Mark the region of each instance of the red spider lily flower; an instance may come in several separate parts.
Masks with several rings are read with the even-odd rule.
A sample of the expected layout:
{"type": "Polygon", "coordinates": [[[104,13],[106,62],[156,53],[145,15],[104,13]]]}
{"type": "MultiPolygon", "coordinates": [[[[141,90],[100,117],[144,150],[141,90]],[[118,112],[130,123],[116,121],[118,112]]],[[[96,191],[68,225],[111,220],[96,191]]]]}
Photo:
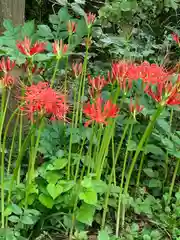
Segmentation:
{"type": "Polygon", "coordinates": [[[68,23],[67,30],[68,28],[68,33],[71,34],[76,32],[77,24],[76,23],[69,20],[68,23]]]}
{"type": "Polygon", "coordinates": [[[172,39],[178,44],[180,44],[180,36],[179,38],[178,34],[174,33],[172,33],[172,39]]]}
{"type": "Polygon", "coordinates": [[[138,75],[137,66],[134,64],[127,62],[123,61],[119,61],[121,62],[115,63],[112,66],[112,71],[110,76],[110,73],[108,74],[109,82],[115,83],[113,82],[117,81],[120,86],[121,89],[125,91],[130,88],[132,87],[132,81],[138,79],[138,75]]]}
{"type": "Polygon", "coordinates": [[[54,89],[50,88],[48,83],[42,82],[40,82],[36,85],[31,85],[30,87],[26,87],[25,95],[23,99],[25,103],[23,108],[21,109],[24,111],[28,113],[32,122],[35,113],[38,114],[43,115],[48,114],[46,115],[51,116],[51,120],[55,119],[64,120],[69,108],[66,102],[65,96],[61,94],[56,92],[54,89]]]}
{"type": "Polygon", "coordinates": [[[16,82],[16,78],[11,75],[7,73],[5,74],[4,75],[0,80],[1,85],[4,87],[8,87],[8,88],[12,87],[15,83],[16,82]]]}
{"type": "Polygon", "coordinates": [[[107,125],[108,123],[108,119],[112,118],[116,118],[118,115],[119,110],[116,104],[113,104],[109,99],[107,102],[103,102],[103,100],[101,97],[97,97],[94,103],[90,104],[90,102],[87,103],[84,107],[83,111],[86,116],[90,118],[85,124],[86,127],[90,125],[93,122],[100,123],[98,124],[103,124],[107,125]]]}
{"type": "Polygon", "coordinates": [[[82,72],[83,68],[83,67],[82,63],[78,63],[80,64],[76,63],[74,64],[73,62],[72,67],[73,71],[76,78],[80,76],[82,72]]]}
{"type": "MultiPolygon", "coordinates": [[[[34,63],[31,69],[32,74],[41,74],[45,71],[44,70],[43,68],[37,68],[39,67],[35,64],[34,63]]],[[[28,62],[26,61],[23,65],[24,71],[27,72],[28,70],[28,62]]]]}
{"type": "Polygon", "coordinates": [[[132,97],[130,100],[129,109],[131,113],[135,114],[141,112],[144,108],[144,106],[138,104],[138,100],[136,99],[135,103],[133,103],[132,97]]]}
{"type": "Polygon", "coordinates": [[[169,78],[169,73],[161,66],[159,66],[155,64],[151,64],[147,62],[143,62],[142,64],[137,67],[137,71],[139,72],[139,79],[140,77],[143,81],[145,83],[149,85],[150,84],[156,84],[162,82],[166,82],[169,78]]]}
{"type": "Polygon", "coordinates": [[[16,45],[19,51],[23,54],[28,56],[32,56],[39,53],[44,52],[45,50],[46,43],[42,42],[35,42],[32,46],[31,40],[27,37],[25,37],[23,41],[18,41],[16,45]]]}
{"type": "Polygon", "coordinates": [[[98,92],[102,92],[101,91],[108,83],[103,76],[98,76],[94,78],[91,78],[91,76],[88,76],[88,79],[89,83],[92,87],[92,88],[98,92]]]}
{"type": "Polygon", "coordinates": [[[94,22],[95,22],[96,16],[96,15],[90,12],[86,14],[86,20],[88,27],[91,27],[94,22]]]}
{"type": "Polygon", "coordinates": [[[0,71],[4,71],[2,72],[6,73],[10,71],[14,68],[16,64],[15,61],[11,61],[9,57],[5,60],[5,58],[3,57],[0,62],[0,71]]]}
{"type": "Polygon", "coordinates": [[[68,50],[68,46],[67,44],[63,44],[63,42],[61,39],[60,42],[57,40],[53,43],[52,42],[53,52],[54,54],[60,57],[61,57],[66,54],[66,53],[68,50]]]}
{"type": "Polygon", "coordinates": [[[156,86],[156,88],[154,91],[150,86],[146,89],[145,90],[146,93],[154,99],[154,100],[162,105],[179,105],[180,103],[180,94],[179,89],[180,83],[179,78],[174,85],[171,81],[170,81],[158,83],[156,86]]]}

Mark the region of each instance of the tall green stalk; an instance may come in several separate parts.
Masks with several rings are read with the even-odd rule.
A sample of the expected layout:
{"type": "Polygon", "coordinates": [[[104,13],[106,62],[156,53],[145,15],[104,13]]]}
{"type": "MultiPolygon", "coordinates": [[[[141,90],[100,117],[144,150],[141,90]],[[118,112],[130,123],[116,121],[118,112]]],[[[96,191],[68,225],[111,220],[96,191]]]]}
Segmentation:
{"type": "Polygon", "coordinates": [[[146,140],[147,140],[151,133],[155,123],[157,119],[160,115],[163,109],[163,106],[159,105],[158,109],[156,111],[152,117],[142,137],[137,147],[137,149],[131,163],[130,168],[128,172],[127,178],[126,181],[124,190],[124,194],[127,195],[128,190],[132,173],[138,157],[140,153],[142,150],[144,144],[146,140]]]}
{"type": "MultiPolygon", "coordinates": [[[[103,229],[105,227],[106,213],[107,215],[108,204],[110,192],[110,190],[112,182],[113,175],[114,171],[112,167],[111,173],[109,179],[108,186],[108,190],[106,194],[104,206],[103,211],[102,221],[101,225],[101,229],[103,229]]],[[[125,127],[120,141],[118,146],[114,162],[114,168],[115,168],[122,146],[123,143],[125,138],[128,131],[129,125],[129,121],[128,121],[125,127]]]]}
{"type": "Polygon", "coordinates": [[[174,186],[177,175],[180,165],[180,159],[177,159],[177,161],[176,166],[174,171],[172,180],[169,190],[168,203],[170,203],[171,199],[174,186]]]}
{"type": "Polygon", "coordinates": [[[54,70],[53,75],[51,79],[51,83],[50,86],[53,87],[55,81],[56,75],[58,71],[59,64],[60,60],[60,57],[57,57],[56,64],[54,70]]]}
{"type": "MultiPolygon", "coordinates": [[[[119,228],[120,222],[121,210],[122,200],[122,196],[124,181],[126,166],[129,152],[128,147],[132,138],[132,134],[134,123],[132,123],[130,128],[127,142],[127,146],[126,150],[123,164],[121,180],[119,196],[118,203],[117,217],[116,224],[116,237],[120,236],[119,235],[119,228]]],[[[122,226],[124,226],[124,219],[122,214],[122,226]]]]}
{"type": "Polygon", "coordinates": [[[9,101],[10,95],[10,89],[8,92],[7,99],[6,96],[6,90],[4,87],[2,94],[1,110],[0,125],[0,148],[2,153],[1,156],[1,228],[4,228],[5,226],[5,219],[4,212],[5,208],[4,201],[4,160],[5,148],[4,150],[1,142],[2,136],[2,132],[5,118],[9,101]],[[5,102],[6,100],[6,104],[5,102]]]}

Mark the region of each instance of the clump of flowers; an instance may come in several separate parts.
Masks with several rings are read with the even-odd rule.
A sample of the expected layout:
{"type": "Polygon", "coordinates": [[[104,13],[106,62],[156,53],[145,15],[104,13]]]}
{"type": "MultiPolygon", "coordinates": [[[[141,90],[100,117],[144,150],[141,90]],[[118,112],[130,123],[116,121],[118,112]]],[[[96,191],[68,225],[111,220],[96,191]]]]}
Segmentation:
{"type": "Polygon", "coordinates": [[[83,111],[85,115],[89,118],[91,118],[85,124],[86,127],[90,125],[93,122],[97,122],[95,123],[106,125],[108,124],[108,120],[112,118],[116,118],[118,115],[119,109],[116,104],[114,104],[109,100],[105,102],[103,100],[101,97],[99,97],[95,99],[95,100],[92,104],[89,102],[85,105],[83,111]]]}
{"type": "Polygon", "coordinates": [[[30,57],[34,55],[45,51],[45,49],[46,43],[42,42],[38,42],[38,41],[33,44],[32,44],[31,40],[27,37],[25,37],[23,41],[18,41],[16,45],[19,51],[23,54],[29,57],[30,57]]]}
{"type": "Polygon", "coordinates": [[[87,12],[85,19],[86,17],[86,22],[89,28],[90,27],[91,27],[94,22],[95,22],[96,16],[96,15],[90,12],[88,14],[87,12]]]}
{"type": "Polygon", "coordinates": [[[65,55],[68,50],[68,44],[63,44],[63,42],[61,39],[60,41],[56,40],[53,44],[52,42],[53,53],[59,57],[60,58],[64,55],[65,55]]]}
{"type": "Polygon", "coordinates": [[[180,44],[180,38],[178,34],[174,33],[172,33],[172,38],[179,46],[180,44]]]}
{"type": "Polygon", "coordinates": [[[0,72],[1,70],[3,72],[3,76],[0,80],[2,86],[7,87],[11,87],[16,81],[15,77],[12,76],[10,72],[13,70],[16,64],[15,61],[11,61],[9,57],[7,59],[3,58],[1,59],[0,64],[0,72]]]}
{"type": "Polygon", "coordinates": [[[70,35],[76,32],[77,24],[76,23],[69,20],[68,23],[67,27],[68,31],[68,32],[70,35]]]}
{"type": "Polygon", "coordinates": [[[25,92],[25,96],[23,97],[24,103],[22,110],[28,114],[31,120],[33,120],[34,116],[34,114],[37,114],[41,116],[46,115],[50,116],[50,119],[53,120],[57,119],[60,120],[64,120],[68,111],[69,108],[66,102],[65,96],[64,95],[57,92],[49,86],[49,84],[45,82],[40,82],[36,85],[34,84],[28,87],[26,87],[25,92]]]}
{"type": "Polygon", "coordinates": [[[83,67],[82,63],[77,64],[79,63],[73,63],[72,65],[72,69],[76,78],[77,78],[81,75],[83,68],[83,67]]]}
{"type": "Polygon", "coordinates": [[[94,97],[96,93],[97,97],[101,92],[104,87],[109,83],[103,76],[99,76],[92,78],[89,74],[88,79],[89,83],[91,86],[90,90],[90,94],[93,98],[94,97]]]}

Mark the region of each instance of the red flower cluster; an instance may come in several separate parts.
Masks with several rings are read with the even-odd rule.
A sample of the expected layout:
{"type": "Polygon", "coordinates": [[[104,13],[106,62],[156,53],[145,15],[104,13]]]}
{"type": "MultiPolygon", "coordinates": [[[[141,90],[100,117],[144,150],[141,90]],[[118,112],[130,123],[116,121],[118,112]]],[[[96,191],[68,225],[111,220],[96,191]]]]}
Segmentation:
{"type": "Polygon", "coordinates": [[[86,20],[87,24],[89,27],[95,22],[96,16],[96,15],[90,12],[86,14],[86,20]]]}
{"type": "Polygon", "coordinates": [[[68,29],[68,33],[71,34],[76,32],[77,24],[76,23],[69,20],[67,28],[68,29]]]}
{"type": "Polygon", "coordinates": [[[66,115],[68,111],[68,106],[66,103],[65,96],[56,92],[56,91],[49,87],[49,84],[44,82],[40,82],[36,85],[32,85],[28,87],[26,87],[25,96],[24,95],[23,99],[25,102],[24,106],[22,110],[28,113],[30,117],[30,118],[33,122],[33,117],[35,113],[42,115],[46,114],[50,116],[51,116],[51,120],[57,119],[60,120],[64,120],[66,115]]]}
{"type": "Polygon", "coordinates": [[[143,110],[144,106],[138,104],[138,100],[136,99],[134,104],[132,98],[130,100],[129,108],[130,112],[134,114],[135,115],[137,113],[139,113],[143,110]]]}
{"type": "Polygon", "coordinates": [[[107,125],[110,118],[116,118],[118,115],[119,110],[118,107],[109,100],[107,102],[103,102],[103,98],[99,97],[95,100],[94,104],[93,102],[91,105],[89,101],[84,107],[83,111],[86,116],[90,118],[85,124],[86,127],[93,122],[100,123],[98,124],[103,124],[107,125]]]}
{"type": "Polygon", "coordinates": [[[180,44],[180,36],[179,38],[178,34],[174,33],[172,33],[172,39],[178,44],[180,44]]]}
{"type": "Polygon", "coordinates": [[[105,80],[106,79],[102,76],[98,76],[94,78],[91,78],[91,76],[88,76],[89,84],[91,85],[90,92],[91,96],[94,97],[95,93],[98,95],[100,94],[102,90],[109,82],[105,80]]]}
{"type": "Polygon", "coordinates": [[[160,103],[163,105],[179,105],[180,103],[180,94],[179,90],[180,82],[179,77],[174,85],[173,84],[171,81],[169,81],[158,83],[157,82],[156,89],[154,90],[151,89],[153,88],[149,86],[146,90],[145,90],[148,95],[152,97],[155,101],[160,103]]]}
{"type": "Polygon", "coordinates": [[[57,40],[53,43],[52,42],[53,52],[54,54],[60,57],[62,57],[65,53],[66,55],[66,53],[68,50],[68,45],[67,44],[63,44],[63,42],[61,39],[60,42],[57,40]]]}
{"type": "Polygon", "coordinates": [[[11,87],[16,81],[15,77],[13,77],[10,73],[10,71],[12,71],[16,64],[15,61],[11,61],[9,57],[5,60],[5,58],[2,58],[0,62],[0,72],[1,70],[4,74],[2,78],[1,77],[0,81],[2,85],[2,86],[7,87],[11,87]]]}
{"type": "Polygon", "coordinates": [[[27,37],[25,37],[23,41],[18,41],[16,45],[19,51],[23,54],[27,56],[32,56],[39,53],[44,52],[45,50],[46,43],[42,42],[35,42],[32,46],[31,40],[27,37]]]}
{"type": "Polygon", "coordinates": [[[83,68],[83,67],[82,63],[78,63],[80,64],[76,63],[74,64],[73,62],[72,67],[72,69],[76,78],[80,76],[82,72],[83,68]]]}
{"type": "MultiPolygon", "coordinates": [[[[44,70],[43,68],[37,68],[39,67],[35,64],[34,63],[31,70],[32,72],[32,74],[41,74],[45,71],[44,70]]],[[[28,62],[26,61],[23,65],[23,67],[25,71],[26,73],[28,69],[28,62]]]]}

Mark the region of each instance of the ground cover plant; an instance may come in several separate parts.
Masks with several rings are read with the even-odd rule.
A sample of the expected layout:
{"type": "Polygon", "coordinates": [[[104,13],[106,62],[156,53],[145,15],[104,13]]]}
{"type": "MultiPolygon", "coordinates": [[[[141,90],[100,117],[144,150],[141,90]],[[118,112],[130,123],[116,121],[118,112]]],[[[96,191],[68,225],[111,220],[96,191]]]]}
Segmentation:
{"type": "MultiPolygon", "coordinates": [[[[93,29],[98,21],[95,14],[88,13],[83,17],[76,18],[70,15],[65,6],[58,13],[50,16],[51,27],[44,25],[38,25],[36,29],[33,21],[27,22],[23,26],[13,27],[10,21],[4,20],[5,33],[0,37],[1,53],[2,57],[0,62],[1,78],[1,106],[0,129],[1,157],[0,180],[1,196],[1,220],[0,239],[56,239],[60,238],[80,239],[97,238],[101,240],[110,239],[180,239],[180,165],[180,131],[172,122],[179,111],[180,97],[180,79],[178,74],[167,70],[163,66],[145,61],[136,63],[131,60],[118,59],[112,63],[108,70],[101,69],[100,73],[92,72],[91,49],[94,43],[93,38],[93,29]],[[70,59],[77,49],[83,49],[83,58],[71,62],[70,59]]],[[[175,44],[179,45],[179,36],[173,33],[171,37],[175,44]]]]}

